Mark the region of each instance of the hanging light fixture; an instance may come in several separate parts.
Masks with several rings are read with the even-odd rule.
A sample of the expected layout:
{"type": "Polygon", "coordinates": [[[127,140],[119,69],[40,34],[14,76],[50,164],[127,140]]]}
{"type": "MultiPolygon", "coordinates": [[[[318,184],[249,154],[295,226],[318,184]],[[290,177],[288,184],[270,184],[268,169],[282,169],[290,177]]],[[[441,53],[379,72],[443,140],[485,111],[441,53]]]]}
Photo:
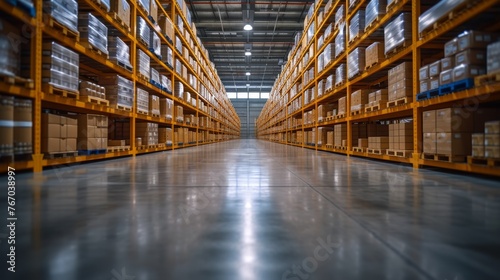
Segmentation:
{"type": "Polygon", "coordinates": [[[252,74],[250,72],[246,72],[246,76],[250,76],[252,74]]]}
{"type": "Polygon", "coordinates": [[[245,56],[250,56],[253,54],[249,51],[246,51],[245,54],[245,56]]]}
{"type": "Polygon", "coordinates": [[[243,28],[245,31],[249,31],[253,30],[253,28],[250,24],[246,24],[243,28]]]}

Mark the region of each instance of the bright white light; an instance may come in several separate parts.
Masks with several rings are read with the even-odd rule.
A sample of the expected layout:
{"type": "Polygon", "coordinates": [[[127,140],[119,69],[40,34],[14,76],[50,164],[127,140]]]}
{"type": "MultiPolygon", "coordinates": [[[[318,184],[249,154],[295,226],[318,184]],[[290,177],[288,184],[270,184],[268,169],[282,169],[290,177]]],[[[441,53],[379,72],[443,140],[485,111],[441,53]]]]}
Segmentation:
{"type": "Polygon", "coordinates": [[[245,54],[245,56],[250,56],[253,54],[249,51],[246,51],[245,54]]]}
{"type": "Polygon", "coordinates": [[[249,31],[253,29],[253,28],[250,24],[246,24],[244,27],[244,30],[249,31]]]}
{"type": "Polygon", "coordinates": [[[250,76],[252,74],[250,72],[246,72],[246,76],[250,76]]]}

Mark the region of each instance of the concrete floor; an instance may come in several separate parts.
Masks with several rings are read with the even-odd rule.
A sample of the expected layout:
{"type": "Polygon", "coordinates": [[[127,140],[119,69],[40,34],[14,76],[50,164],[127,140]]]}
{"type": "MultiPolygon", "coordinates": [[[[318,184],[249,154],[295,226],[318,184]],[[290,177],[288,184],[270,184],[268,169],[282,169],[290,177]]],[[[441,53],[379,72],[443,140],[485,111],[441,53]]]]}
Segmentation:
{"type": "MultiPolygon", "coordinates": [[[[415,170],[405,166],[338,155],[255,140],[238,140],[229,142],[167,152],[50,169],[39,176],[29,173],[17,175],[16,211],[16,274],[6,273],[7,231],[5,226],[0,227],[2,279],[126,280],[167,279],[232,279],[278,280],[283,279],[500,279],[500,182],[426,170],[415,170]]],[[[6,222],[6,191],[2,191],[0,220],[6,222]]]]}

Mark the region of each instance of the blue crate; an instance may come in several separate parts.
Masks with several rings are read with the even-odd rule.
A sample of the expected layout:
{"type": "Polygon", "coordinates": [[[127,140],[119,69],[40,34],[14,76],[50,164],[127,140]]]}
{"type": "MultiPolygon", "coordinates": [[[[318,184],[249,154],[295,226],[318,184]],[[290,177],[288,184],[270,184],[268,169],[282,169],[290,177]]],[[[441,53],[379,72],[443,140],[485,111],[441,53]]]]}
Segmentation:
{"type": "Polygon", "coordinates": [[[441,96],[449,94],[455,92],[466,90],[474,87],[474,79],[472,78],[469,78],[465,79],[440,86],[439,91],[439,96],[441,96]]]}
{"type": "Polygon", "coordinates": [[[78,155],[90,155],[105,154],[107,151],[107,149],[97,149],[95,150],[78,150],[78,155]]]}
{"type": "Polygon", "coordinates": [[[420,101],[428,99],[439,96],[439,88],[435,89],[423,92],[416,95],[417,102],[418,101],[420,101]]]}

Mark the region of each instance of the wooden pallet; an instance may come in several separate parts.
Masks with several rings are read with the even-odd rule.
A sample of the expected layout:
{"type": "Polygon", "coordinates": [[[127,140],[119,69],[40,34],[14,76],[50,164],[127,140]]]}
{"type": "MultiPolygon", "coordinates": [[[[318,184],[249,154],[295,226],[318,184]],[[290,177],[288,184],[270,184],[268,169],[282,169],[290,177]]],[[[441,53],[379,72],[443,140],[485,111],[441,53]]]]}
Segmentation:
{"type": "Polygon", "coordinates": [[[157,117],[159,118],[162,116],[159,114],[155,113],[151,113],[152,118],[153,117],[157,117]]]}
{"type": "Polygon", "coordinates": [[[146,145],[142,145],[137,147],[137,150],[141,150],[152,149],[162,148],[166,145],[162,143],[160,144],[146,145]]]}
{"type": "Polygon", "coordinates": [[[348,11],[351,11],[359,4],[360,0],[355,0],[351,3],[350,4],[348,8],[348,11]]]}
{"type": "Polygon", "coordinates": [[[386,152],[387,155],[392,156],[408,158],[411,158],[413,153],[413,150],[401,150],[387,149],[386,152]]]}
{"type": "Polygon", "coordinates": [[[466,157],[464,156],[453,155],[433,154],[425,154],[425,153],[421,155],[422,159],[429,160],[439,161],[452,162],[464,162],[466,161],[466,157]]]}
{"type": "Polygon", "coordinates": [[[489,74],[475,77],[474,83],[476,87],[477,86],[485,85],[487,84],[500,82],[500,72],[495,73],[489,74]]]}
{"type": "Polygon", "coordinates": [[[94,53],[106,59],[106,60],[109,59],[109,55],[101,50],[92,45],[91,43],[82,38],[81,45],[88,49],[89,49],[94,53]]]}
{"type": "Polygon", "coordinates": [[[361,37],[361,34],[359,33],[357,34],[352,39],[351,37],[348,41],[348,45],[349,45],[354,42],[361,37]]]}
{"type": "Polygon", "coordinates": [[[93,96],[84,96],[80,95],[78,100],[89,103],[94,103],[100,105],[104,105],[109,106],[109,101],[105,99],[93,96]]]}
{"type": "Polygon", "coordinates": [[[115,21],[121,26],[129,33],[131,33],[131,28],[120,18],[116,12],[110,12],[109,14],[113,19],[115,21]]]}
{"type": "Polygon", "coordinates": [[[45,158],[48,159],[62,158],[69,157],[74,157],[78,156],[78,151],[69,151],[65,152],[56,152],[44,153],[45,158]]]}
{"type": "Polygon", "coordinates": [[[407,97],[403,97],[403,98],[398,99],[390,101],[389,101],[386,103],[387,107],[391,107],[403,105],[408,103],[408,101],[411,101],[411,98],[407,97]]]}
{"type": "Polygon", "coordinates": [[[117,104],[113,106],[114,109],[121,110],[125,111],[132,112],[132,107],[126,107],[119,104],[117,104]]]}
{"type": "Polygon", "coordinates": [[[334,120],[335,116],[329,116],[327,117],[326,118],[326,122],[334,120]]]}
{"type": "Polygon", "coordinates": [[[334,146],[334,149],[339,150],[347,150],[347,147],[345,146],[334,146]]]}
{"type": "Polygon", "coordinates": [[[137,73],[137,75],[138,79],[142,80],[144,82],[149,83],[150,79],[145,75],[141,73],[137,73]]]}
{"type": "Polygon", "coordinates": [[[372,149],[368,148],[367,151],[367,153],[381,155],[385,154],[386,149],[372,149]]]}
{"type": "Polygon", "coordinates": [[[72,91],[70,90],[57,88],[57,87],[50,84],[43,84],[42,87],[42,91],[47,94],[53,94],[58,95],[69,98],[74,98],[78,99],[79,98],[79,94],[78,91],[72,91]]]}
{"type": "Polygon", "coordinates": [[[108,153],[113,152],[119,152],[128,151],[130,150],[130,146],[108,146],[107,151],[108,153]]]}
{"type": "Polygon", "coordinates": [[[380,21],[383,16],[379,14],[372,22],[367,25],[365,25],[364,32],[367,33],[367,31],[368,31],[380,21]]]}
{"type": "Polygon", "coordinates": [[[142,110],[138,108],[137,109],[137,113],[145,115],[149,115],[149,112],[146,110],[142,110]]]}
{"type": "Polygon", "coordinates": [[[2,74],[0,74],[0,81],[5,82],[3,83],[14,85],[23,87],[27,88],[32,89],[34,88],[34,84],[33,80],[19,77],[17,76],[9,76],[2,74]]]}
{"type": "Polygon", "coordinates": [[[100,0],[91,0],[91,2],[95,3],[100,9],[107,13],[108,12],[110,7],[106,7],[102,1],[100,0]]]}
{"type": "Polygon", "coordinates": [[[386,108],[387,104],[388,103],[379,101],[378,104],[365,107],[365,113],[370,112],[381,110],[386,108]]]}
{"type": "Polygon", "coordinates": [[[147,42],[142,38],[138,37],[137,40],[138,38],[138,42],[145,46],[147,48],[149,47],[149,43],[147,42]]]}
{"type": "Polygon", "coordinates": [[[374,61],[376,62],[372,62],[370,65],[366,65],[364,71],[365,69],[365,72],[369,70],[370,68],[374,67],[374,66],[379,64],[378,61],[374,61]]]}
{"type": "Polygon", "coordinates": [[[386,12],[389,13],[393,8],[399,4],[402,0],[394,0],[394,1],[387,5],[386,8],[386,12]]]}
{"type": "Polygon", "coordinates": [[[458,5],[454,8],[449,13],[444,15],[440,18],[436,20],[435,21],[434,23],[423,30],[419,33],[420,38],[424,37],[431,32],[442,27],[444,25],[453,20],[462,14],[468,9],[474,6],[475,5],[474,1],[462,1],[462,3],[458,5]]]}
{"type": "Polygon", "coordinates": [[[358,152],[363,153],[365,150],[365,148],[361,147],[353,147],[353,151],[356,152],[358,152]]]}
{"type": "Polygon", "coordinates": [[[345,83],[345,81],[341,81],[343,82],[335,83],[335,87],[337,88],[343,86],[345,83]]]}
{"type": "Polygon", "coordinates": [[[333,149],[333,145],[331,144],[326,144],[325,147],[327,149],[333,149]]]}
{"type": "Polygon", "coordinates": [[[361,109],[352,111],[350,112],[352,117],[353,116],[359,115],[364,113],[364,111],[362,107],[361,109]]]}
{"type": "Polygon", "coordinates": [[[476,157],[468,156],[467,159],[467,163],[470,165],[484,165],[490,167],[500,167],[500,159],[488,158],[476,157]]]}
{"type": "Polygon", "coordinates": [[[338,119],[345,118],[346,115],[344,114],[338,114],[332,117],[336,118],[334,119],[338,119]]]}
{"type": "Polygon", "coordinates": [[[131,65],[129,65],[117,60],[116,58],[110,58],[110,62],[111,61],[122,68],[130,72],[132,72],[133,68],[131,65]]]}
{"type": "Polygon", "coordinates": [[[49,26],[55,30],[60,32],[61,33],[65,36],[71,38],[77,42],[81,41],[80,40],[80,37],[79,32],[71,30],[51,17],[49,16],[44,16],[45,18],[44,24],[49,26]]]}
{"type": "Polygon", "coordinates": [[[385,57],[388,58],[389,58],[395,55],[400,52],[406,48],[411,45],[411,41],[404,41],[401,45],[397,46],[391,50],[389,52],[385,53],[385,57]]]}

